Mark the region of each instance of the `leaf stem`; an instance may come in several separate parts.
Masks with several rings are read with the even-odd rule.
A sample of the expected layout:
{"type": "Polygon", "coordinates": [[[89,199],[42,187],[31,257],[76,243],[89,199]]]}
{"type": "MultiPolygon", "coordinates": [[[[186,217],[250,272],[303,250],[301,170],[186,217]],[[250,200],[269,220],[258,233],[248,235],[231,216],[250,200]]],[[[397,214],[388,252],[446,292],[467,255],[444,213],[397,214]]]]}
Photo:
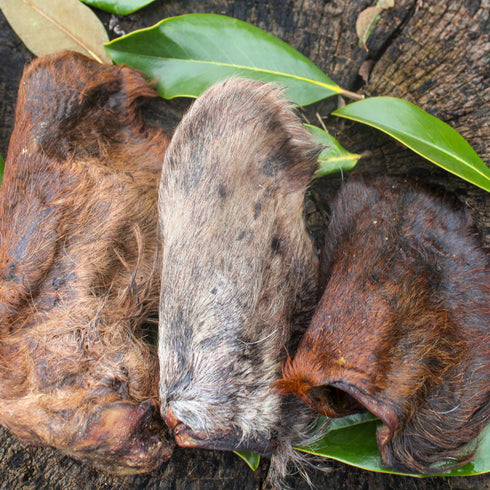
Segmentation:
{"type": "Polygon", "coordinates": [[[29,6],[38,13],[52,23],[59,29],[71,38],[90,54],[95,60],[102,64],[104,64],[103,60],[88,46],[80,39],[68,30],[61,24],[51,17],[41,9],[29,0],[22,0],[29,6]]]}
{"type": "Polygon", "coordinates": [[[350,91],[343,89],[341,89],[340,95],[342,95],[354,100],[362,100],[366,97],[364,95],[360,94],[350,91]]]}

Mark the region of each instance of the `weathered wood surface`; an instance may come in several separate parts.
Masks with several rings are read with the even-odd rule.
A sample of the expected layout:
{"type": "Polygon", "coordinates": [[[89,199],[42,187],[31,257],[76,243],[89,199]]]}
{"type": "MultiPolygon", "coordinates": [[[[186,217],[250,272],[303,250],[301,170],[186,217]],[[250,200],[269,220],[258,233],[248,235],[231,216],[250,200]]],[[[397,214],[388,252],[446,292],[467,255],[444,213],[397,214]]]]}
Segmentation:
{"type": "MultiPolygon", "coordinates": [[[[221,13],[248,21],[278,36],[302,52],[344,88],[372,95],[392,95],[410,100],[455,127],[472,145],[487,164],[490,160],[490,0],[397,0],[396,7],[384,13],[368,42],[368,52],[358,45],[355,30],[355,21],[360,11],[376,2],[372,1],[326,0],[203,0],[199,2],[159,0],[137,13],[126,17],[115,17],[98,11],[113,39],[121,30],[127,32],[151,25],[168,16],[194,12],[221,13]],[[365,85],[358,71],[367,59],[371,66],[369,84],[365,85]]],[[[267,470],[267,462],[263,461],[258,471],[253,473],[232,453],[176,449],[171,461],[148,475],[117,477],[105,474],[49,448],[38,448],[26,445],[0,427],[0,489],[72,489],[205,488],[249,489],[262,487],[267,470]]],[[[490,195],[437,168],[377,131],[355,123],[343,122],[331,116],[325,119],[326,125],[350,151],[367,153],[354,172],[384,172],[395,175],[408,175],[455,193],[469,208],[486,241],[490,242],[490,195]]],[[[330,474],[312,472],[313,481],[320,489],[369,488],[376,489],[475,489],[490,488],[490,477],[416,479],[367,472],[333,462],[330,474]]],[[[5,157],[12,128],[17,89],[24,65],[33,58],[10,28],[0,12],[0,153],[5,157]]],[[[190,101],[166,101],[162,100],[148,109],[148,116],[171,132],[190,101]]],[[[326,206],[340,181],[340,175],[319,181],[313,191],[326,206]]],[[[324,116],[338,103],[335,97],[305,110],[305,117],[315,124],[317,113],[324,116]]],[[[288,482],[293,488],[308,488],[299,476],[292,476],[288,482]]]]}

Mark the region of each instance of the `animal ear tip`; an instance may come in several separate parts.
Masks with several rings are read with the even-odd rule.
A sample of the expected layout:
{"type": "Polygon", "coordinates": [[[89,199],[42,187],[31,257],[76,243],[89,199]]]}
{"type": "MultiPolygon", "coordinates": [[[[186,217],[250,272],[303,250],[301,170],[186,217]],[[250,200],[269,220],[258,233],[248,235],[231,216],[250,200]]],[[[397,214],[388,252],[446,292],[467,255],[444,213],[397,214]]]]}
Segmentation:
{"type": "Polygon", "coordinates": [[[281,394],[286,394],[290,393],[291,383],[290,385],[290,380],[285,378],[282,378],[278,380],[273,384],[273,389],[281,394]]]}

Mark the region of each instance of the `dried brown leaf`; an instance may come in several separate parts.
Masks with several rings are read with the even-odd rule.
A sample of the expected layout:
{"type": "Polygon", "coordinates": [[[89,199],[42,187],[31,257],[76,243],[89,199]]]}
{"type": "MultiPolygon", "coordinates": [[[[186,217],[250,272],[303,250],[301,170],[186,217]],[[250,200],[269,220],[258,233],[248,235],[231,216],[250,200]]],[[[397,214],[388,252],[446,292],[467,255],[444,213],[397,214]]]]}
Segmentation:
{"type": "Polygon", "coordinates": [[[372,30],[378,19],[379,14],[383,11],[383,7],[376,6],[374,7],[369,7],[362,11],[359,15],[356,22],[356,32],[360,41],[364,46],[367,50],[366,43],[372,30]]]}
{"type": "Polygon", "coordinates": [[[366,85],[369,83],[369,78],[373,65],[374,67],[375,61],[373,60],[367,59],[362,62],[362,63],[359,69],[359,74],[362,78],[366,85]]]}
{"type": "Polygon", "coordinates": [[[0,0],[0,7],[11,26],[30,51],[39,56],[61,51],[67,49],[80,52],[102,63],[111,63],[111,59],[104,50],[103,44],[109,40],[104,27],[95,14],[86,6],[77,0],[0,0]]]}
{"type": "Polygon", "coordinates": [[[376,4],[377,7],[382,7],[380,8],[386,9],[394,7],[395,2],[393,1],[395,0],[378,0],[378,2],[376,4]]]}

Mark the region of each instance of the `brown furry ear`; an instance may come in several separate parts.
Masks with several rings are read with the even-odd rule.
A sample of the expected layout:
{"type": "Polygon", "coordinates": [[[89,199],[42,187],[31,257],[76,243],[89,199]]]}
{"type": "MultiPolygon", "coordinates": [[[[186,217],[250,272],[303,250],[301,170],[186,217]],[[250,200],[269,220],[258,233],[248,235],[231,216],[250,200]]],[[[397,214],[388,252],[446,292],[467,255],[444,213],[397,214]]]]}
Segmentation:
{"type": "Polygon", "coordinates": [[[106,471],[124,474],[150,471],[170,456],[173,446],[163,430],[157,402],[157,361],[154,351],[146,342],[148,325],[158,313],[160,248],[157,242],[157,185],[168,140],[162,131],[145,127],[137,108],[139,98],[153,94],[139,73],[123,67],[102,65],[79,54],[67,52],[36,59],[25,71],[17,103],[15,127],[11,137],[0,194],[0,424],[32,443],[50,445],[69,455],[86,460],[106,471]]]}
{"type": "MultiPolygon", "coordinates": [[[[12,315],[30,298],[35,296],[52,264],[58,242],[62,234],[63,208],[55,205],[68,190],[61,185],[64,170],[59,161],[71,162],[80,158],[103,157],[104,164],[118,166],[124,159],[120,157],[109,158],[109,153],[116,154],[121,144],[126,153],[133,150],[126,142],[137,143],[142,124],[138,108],[140,101],[157,95],[139,72],[127,68],[99,64],[78,53],[64,52],[36,59],[25,69],[19,92],[16,113],[16,127],[11,139],[4,179],[10,209],[23,209],[17,214],[23,217],[4,224],[9,236],[8,246],[0,246],[0,317],[12,315]]],[[[142,136],[147,146],[152,142],[142,136]]]]}
{"type": "Polygon", "coordinates": [[[447,470],[449,465],[463,465],[471,459],[479,435],[490,419],[490,346],[488,339],[490,297],[488,285],[489,256],[476,236],[468,214],[447,201],[407,182],[386,178],[372,181],[350,180],[341,190],[331,206],[332,213],[325,242],[324,264],[328,281],[311,323],[300,343],[294,358],[283,374],[287,379],[279,385],[297,394],[312,408],[335,418],[366,409],[378,416],[385,425],[378,430],[377,437],[383,464],[395,470],[430,474],[447,470]]]}

